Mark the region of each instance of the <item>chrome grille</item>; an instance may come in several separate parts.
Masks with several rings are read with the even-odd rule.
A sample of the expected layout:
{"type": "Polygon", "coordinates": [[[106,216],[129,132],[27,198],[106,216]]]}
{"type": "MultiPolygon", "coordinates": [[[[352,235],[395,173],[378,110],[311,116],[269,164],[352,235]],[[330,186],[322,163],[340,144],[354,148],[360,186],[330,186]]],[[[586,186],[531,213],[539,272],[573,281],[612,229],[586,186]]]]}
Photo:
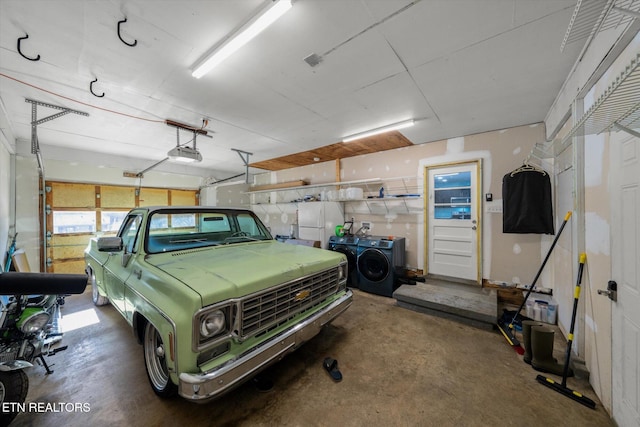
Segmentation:
{"type": "Polygon", "coordinates": [[[326,297],[338,292],[338,268],[332,268],[316,274],[292,281],[258,294],[251,295],[241,300],[240,305],[241,316],[239,336],[243,339],[274,328],[284,323],[296,315],[324,301],[326,297]]]}

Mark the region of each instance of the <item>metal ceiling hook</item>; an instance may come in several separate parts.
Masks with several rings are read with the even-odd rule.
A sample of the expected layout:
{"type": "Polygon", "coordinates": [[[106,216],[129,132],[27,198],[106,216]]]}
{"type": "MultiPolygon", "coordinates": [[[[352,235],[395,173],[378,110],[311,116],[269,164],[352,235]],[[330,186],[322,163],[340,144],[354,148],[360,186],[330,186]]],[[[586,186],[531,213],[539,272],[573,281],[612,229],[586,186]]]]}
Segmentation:
{"type": "Polygon", "coordinates": [[[94,92],[93,88],[93,84],[97,82],[98,80],[96,77],[90,84],[90,90],[93,95],[97,97],[104,97],[105,95],[104,91],[103,93],[99,95],[94,92]]]}
{"type": "Polygon", "coordinates": [[[18,38],[17,43],[17,49],[19,54],[26,59],[32,61],[37,61],[41,58],[39,54],[34,58],[32,58],[28,57],[21,52],[21,41],[25,39],[29,38],[29,35],[27,34],[23,37],[18,38]]]}
{"type": "Polygon", "coordinates": [[[121,33],[121,24],[128,22],[126,16],[124,19],[118,22],[117,26],[117,30],[118,36],[123,43],[128,46],[133,47],[137,45],[137,40],[134,40],[133,43],[129,43],[122,38],[121,33]]]}

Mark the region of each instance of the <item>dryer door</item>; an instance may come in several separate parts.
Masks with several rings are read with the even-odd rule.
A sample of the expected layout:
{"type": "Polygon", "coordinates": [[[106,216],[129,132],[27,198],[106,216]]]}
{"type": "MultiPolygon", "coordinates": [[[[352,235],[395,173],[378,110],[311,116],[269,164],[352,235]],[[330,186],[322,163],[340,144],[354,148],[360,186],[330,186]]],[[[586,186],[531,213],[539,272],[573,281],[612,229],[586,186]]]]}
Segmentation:
{"type": "Polygon", "coordinates": [[[362,277],[372,282],[380,282],[385,280],[388,276],[391,270],[391,266],[388,257],[381,251],[377,249],[373,249],[369,248],[361,253],[358,258],[358,270],[362,277]]]}
{"type": "Polygon", "coordinates": [[[353,250],[344,245],[336,245],[332,250],[342,253],[347,256],[348,266],[348,270],[350,274],[356,269],[357,257],[353,250]]]}

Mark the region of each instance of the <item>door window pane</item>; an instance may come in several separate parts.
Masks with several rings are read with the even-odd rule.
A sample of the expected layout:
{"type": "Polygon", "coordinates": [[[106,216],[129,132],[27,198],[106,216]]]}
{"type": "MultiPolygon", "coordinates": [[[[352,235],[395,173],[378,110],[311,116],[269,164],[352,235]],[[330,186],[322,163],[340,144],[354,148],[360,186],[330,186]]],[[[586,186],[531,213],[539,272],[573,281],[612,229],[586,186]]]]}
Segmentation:
{"type": "Polygon", "coordinates": [[[120,236],[122,239],[124,248],[127,253],[135,252],[137,237],[139,228],[142,221],[141,216],[137,215],[128,218],[127,222],[122,231],[120,236]]]}
{"type": "Polygon", "coordinates": [[[471,187],[471,171],[448,173],[434,175],[434,213],[436,219],[470,219],[472,198],[471,187]]]}

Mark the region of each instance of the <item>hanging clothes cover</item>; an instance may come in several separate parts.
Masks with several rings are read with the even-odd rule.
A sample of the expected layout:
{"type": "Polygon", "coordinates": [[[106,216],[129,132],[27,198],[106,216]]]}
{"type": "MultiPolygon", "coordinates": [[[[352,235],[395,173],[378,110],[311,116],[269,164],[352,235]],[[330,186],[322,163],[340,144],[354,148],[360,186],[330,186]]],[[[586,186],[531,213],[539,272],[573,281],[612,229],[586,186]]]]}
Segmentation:
{"type": "Polygon", "coordinates": [[[523,233],[554,234],[551,186],[549,174],[540,169],[526,165],[505,175],[502,182],[503,204],[503,233],[523,233]]]}

